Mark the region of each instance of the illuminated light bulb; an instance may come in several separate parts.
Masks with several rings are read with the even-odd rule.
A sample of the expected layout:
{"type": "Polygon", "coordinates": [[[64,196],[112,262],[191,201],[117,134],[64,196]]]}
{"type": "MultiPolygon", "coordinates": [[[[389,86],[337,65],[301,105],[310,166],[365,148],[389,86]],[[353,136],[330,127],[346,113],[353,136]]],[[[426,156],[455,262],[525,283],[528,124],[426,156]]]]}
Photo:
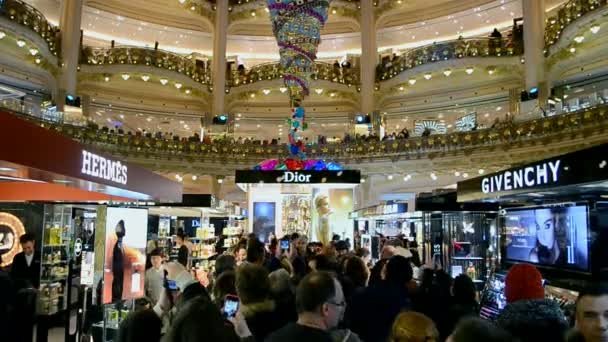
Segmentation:
{"type": "Polygon", "coordinates": [[[142,75],[141,78],[144,82],[148,82],[150,78],[150,76],[146,75],[142,75]]]}
{"type": "Polygon", "coordinates": [[[192,178],[193,181],[195,181],[199,178],[195,175],[193,175],[192,178]]]}
{"type": "Polygon", "coordinates": [[[408,80],[408,83],[413,86],[416,82],[416,79],[414,78],[412,78],[408,80]]]}
{"type": "Polygon", "coordinates": [[[130,78],[130,75],[125,73],[121,75],[122,79],[126,81],[127,80],[130,78]]]}
{"type": "Polygon", "coordinates": [[[182,84],[180,83],[175,83],[175,85],[174,85],[177,89],[181,89],[182,88],[182,84]]]}
{"type": "Polygon", "coordinates": [[[168,82],[168,80],[163,78],[161,80],[160,78],[160,82],[162,85],[166,85],[168,82]]]}
{"type": "Polygon", "coordinates": [[[461,175],[461,173],[457,171],[454,173],[455,177],[460,177],[461,175]]]}
{"type": "Polygon", "coordinates": [[[186,89],[185,92],[185,93],[189,95],[190,93],[191,95],[191,90],[190,89],[186,89]]]}
{"type": "Polygon", "coordinates": [[[593,34],[597,34],[599,32],[600,28],[600,26],[599,25],[595,25],[591,27],[590,30],[593,34]]]}
{"type": "Polygon", "coordinates": [[[572,47],[572,49],[571,47],[569,51],[572,53],[575,53],[576,52],[576,48],[572,47]]]}
{"type": "Polygon", "coordinates": [[[575,42],[580,44],[581,43],[583,42],[585,38],[583,37],[585,36],[578,36],[574,38],[574,40],[575,42]]]}
{"type": "Polygon", "coordinates": [[[5,32],[1,31],[0,32],[0,39],[1,39],[5,38],[6,34],[5,32]]]}
{"type": "Polygon", "coordinates": [[[336,9],[333,9],[332,12],[332,14],[336,14],[337,13],[336,9]]]}
{"type": "Polygon", "coordinates": [[[493,67],[489,67],[487,70],[487,71],[489,75],[493,75],[495,73],[496,69],[493,67]]]}
{"type": "Polygon", "coordinates": [[[266,6],[265,10],[268,14],[269,10],[266,6]]]}
{"type": "Polygon", "coordinates": [[[40,58],[36,58],[35,61],[36,64],[40,64],[41,63],[41,59],[40,58]]]}
{"type": "Polygon", "coordinates": [[[29,50],[29,51],[32,56],[36,56],[39,52],[37,49],[33,48],[29,50]]]}
{"type": "Polygon", "coordinates": [[[469,75],[470,75],[474,72],[474,68],[473,67],[470,67],[466,68],[465,72],[469,75]]]}
{"type": "Polygon", "coordinates": [[[485,170],[483,169],[479,169],[478,171],[479,175],[483,175],[485,172],[485,170]]]}
{"type": "Polygon", "coordinates": [[[110,77],[109,76],[105,76],[104,79],[105,82],[109,82],[110,81],[110,77]]]}
{"type": "Polygon", "coordinates": [[[436,181],[438,177],[437,176],[435,173],[432,173],[431,172],[430,177],[433,181],[436,181]]]}
{"type": "Polygon", "coordinates": [[[452,71],[451,69],[447,69],[443,71],[443,74],[447,77],[449,77],[451,75],[452,71]]]}
{"type": "Polygon", "coordinates": [[[256,13],[253,9],[251,12],[251,16],[255,17],[256,15],[256,13]]]}
{"type": "Polygon", "coordinates": [[[218,178],[217,182],[220,184],[224,183],[223,182],[223,179],[222,178],[218,178]]]}
{"type": "Polygon", "coordinates": [[[322,94],[324,90],[320,88],[316,89],[315,88],[315,92],[319,95],[322,94]]]}
{"type": "Polygon", "coordinates": [[[468,178],[469,176],[469,174],[468,173],[464,173],[462,174],[463,178],[468,178]]]}
{"type": "Polygon", "coordinates": [[[264,89],[261,91],[265,94],[263,95],[267,95],[270,94],[271,90],[269,89],[264,89]]]}
{"type": "Polygon", "coordinates": [[[402,87],[401,85],[399,88],[400,91],[403,91],[404,89],[403,85],[402,87]]]}
{"type": "Polygon", "coordinates": [[[330,93],[330,97],[335,97],[336,95],[336,93],[330,93]]]}
{"type": "Polygon", "coordinates": [[[387,178],[389,180],[393,180],[393,175],[388,175],[387,178]]]}
{"type": "Polygon", "coordinates": [[[26,45],[25,41],[24,41],[20,39],[18,40],[16,41],[18,42],[16,42],[19,47],[24,47],[26,45]]]}
{"type": "Polygon", "coordinates": [[[285,87],[280,87],[279,89],[281,93],[285,93],[288,89],[285,87]]]}
{"type": "Polygon", "coordinates": [[[255,93],[251,93],[250,96],[251,98],[255,98],[256,94],[255,93]]]}
{"type": "Polygon", "coordinates": [[[427,73],[423,76],[426,80],[430,80],[432,78],[432,74],[428,73],[427,73]]]}
{"type": "Polygon", "coordinates": [[[361,178],[360,182],[363,183],[367,182],[366,181],[366,179],[365,178],[361,178]]]}

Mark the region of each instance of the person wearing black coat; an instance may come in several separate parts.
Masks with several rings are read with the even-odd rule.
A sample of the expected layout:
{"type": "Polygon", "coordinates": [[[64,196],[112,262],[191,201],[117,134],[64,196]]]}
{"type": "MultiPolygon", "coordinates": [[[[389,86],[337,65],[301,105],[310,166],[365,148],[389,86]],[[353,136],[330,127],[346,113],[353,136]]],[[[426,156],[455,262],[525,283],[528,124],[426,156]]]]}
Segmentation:
{"type": "Polygon", "coordinates": [[[33,235],[29,234],[25,234],[20,237],[20,242],[23,250],[24,251],[15,255],[11,269],[10,275],[14,283],[17,288],[25,288],[32,287],[37,289],[40,285],[41,267],[41,256],[39,252],[35,250],[35,239],[33,235]]]}
{"type": "Polygon", "coordinates": [[[363,341],[370,342],[384,342],[388,339],[393,322],[400,312],[411,308],[407,285],[412,280],[413,272],[410,263],[407,259],[401,256],[394,256],[388,260],[386,266],[385,279],[369,287],[355,293],[345,316],[349,318],[345,325],[359,336],[363,341]]]}

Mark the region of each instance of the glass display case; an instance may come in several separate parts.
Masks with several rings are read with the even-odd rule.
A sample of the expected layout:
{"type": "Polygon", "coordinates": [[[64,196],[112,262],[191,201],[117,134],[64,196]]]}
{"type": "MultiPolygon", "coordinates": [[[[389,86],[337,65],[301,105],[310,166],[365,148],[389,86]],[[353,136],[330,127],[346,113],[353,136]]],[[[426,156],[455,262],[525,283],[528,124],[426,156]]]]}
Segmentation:
{"type": "Polygon", "coordinates": [[[72,257],[73,240],[72,213],[72,207],[65,205],[58,205],[48,204],[44,206],[44,220],[42,236],[41,257],[40,293],[39,298],[39,313],[42,315],[53,315],[65,310],[67,305],[66,288],[68,286],[69,264],[72,257]]]}
{"type": "Polygon", "coordinates": [[[464,273],[472,279],[480,290],[497,261],[498,240],[497,227],[497,213],[479,212],[448,212],[436,213],[425,213],[424,217],[425,233],[425,257],[454,277],[464,273]]]}

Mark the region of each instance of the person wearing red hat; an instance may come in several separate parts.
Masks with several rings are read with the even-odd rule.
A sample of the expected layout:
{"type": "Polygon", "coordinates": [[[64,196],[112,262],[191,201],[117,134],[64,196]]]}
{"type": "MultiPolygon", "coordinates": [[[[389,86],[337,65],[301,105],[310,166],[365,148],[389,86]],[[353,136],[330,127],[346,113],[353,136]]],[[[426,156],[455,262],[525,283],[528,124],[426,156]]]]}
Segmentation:
{"type": "Polygon", "coordinates": [[[497,319],[497,325],[511,333],[516,338],[523,342],[542,341],[563,341],[568,327],[567,321],[557,302],[544,298],[543,277],[535,266],[528,264],[517,264],[510,268],[505,280],[505,294],[507,301],[507,306],[497,319]]]}

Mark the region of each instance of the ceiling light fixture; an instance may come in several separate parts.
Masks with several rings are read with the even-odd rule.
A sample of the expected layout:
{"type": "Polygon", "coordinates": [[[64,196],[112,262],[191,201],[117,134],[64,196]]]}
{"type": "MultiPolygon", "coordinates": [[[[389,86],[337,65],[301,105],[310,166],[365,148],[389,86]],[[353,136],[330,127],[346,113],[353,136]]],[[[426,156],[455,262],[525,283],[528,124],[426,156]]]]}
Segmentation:
{"type": "Polygon", "coordinates": [[[569,50],[571,53],[575,53],[576,52],[576,48],[575,47],[571,47],[573,48],[569,48],[571,49],[569,50]]]}
{"type": "Polygon", "coordinates": [[[110,77],[109,76],[105,76],[104,79],[105,82],[109,82],[110,81],[110,77]]]}
{"type": "Polygon", "coordinates": [[[479,175],[483,175],[485,172],[485,170],[483,169],[479,169],[478,171],[479,175]]]}
{"type": "Polygon", "coordinates": [[[468,178],[469,176],[469,174],[468,173],[464,173],[462,174],[463,178],[468,178]]]}
{"type": "Polygon", "coordinates": [[[193,181],[195,181],[199,178],[195,175],[193,175],[192,178],[193,181]]]}
{"type": "Polygon", "coordinates": [[[191,90],[190,89],[186,89],[185,92],[188,96],[189,95],[191,94],[191,90]]]}
{"type": "Polygon", "coordinates": [[[451,69],[447,69],[443,71],[443,74],[447,77],[448,77],[452,74],[452,70],[451,69]]]}
{"type": "Polygon", "coordinates": [[[285,93],[288,89],[285,87],[280,87],[279,89],[281,93],[285,93]]]}
{"type": "Polygon", "coordinates": [[[578,36],[574,38],[574,40],[575,42],[580,44],[581,43],[583,42],[585,38],[583,37],[585,36],[578,36]]]}
{"type": "Polygon", "coordinates": [[[256,94],[255,93],[251,93],[250,96],[251,98],[255,98],[256,94]]]}
{"type": "Polygon", "coordinates": [[[127,80],[130,78],[130,75],[126,73],[125,73],[121,75],[122,79],[126,81],[127,80]]]}
{"type": "Polygon", "coordinates": [[[315,90],[315,91],[318,95],[322,94],[324,90],[322,88],[318,88],[316,89],[315,90]]]}
{"type": "Polygon", "coordinates": [[[36,48],[31,48],[29,51],[32,56],[36,56],[39,52],[36,48]]]}
{"type": "Polygon", "coordinates": [[[495,67],[489,67],[488,66],[487,71],[489,75],[493,75],[494,74],[496,70],[495,67]]]}
{"type": "Polygon", "coordinates": [[[389,180],[393,180],[393,176],[394,175],[390,174],[388,175],[387,176],[388,181],[389,180]]]}
{"type": "Polygon", "coordinates": [[[150,78],[150,76],[148,75],[142,75],[141,78],[144,82],[148,82],[150,78]]]}
{"type": "Polygon", "coordinates": [[[180,89],[182,88],[182,84],[180,83],[175,83],[175,88],[180,89]]]}
{"type": "Polygon", "coordinates": [[[263,95],[267,95],[270,94],[271,90],[269,89],[264,89],[261,91],[265,94],[263,95]]]}
{"type": "Polygon", "coordinates": [[[19,47],[24,47],[26,44],[24,40],[20,39],[19,38],[16,42],[19,47]]]}
{"type": "Polygon", "coordinates": [[[402,87],[401,85],[399,88],[400,91],[403,91],[404,89],[403,85],[402,87]]]}
{"type": "Polygon", "coordinates": [[[432,78],[432,74],[428,73],[425,73],[423,77],[427,80],[430,80],[432,78]]]}
{"type": "Polygon", "coordinates": [[[600,26],[599,25],[595,25],[591,27],[590,30],[593,34],[597,34],[599,32],[600,28],[600,26]]]}
{"type": "Polygon", "coordinates": [[[180,4],[184,4],[186,0],[178,0],[180,4]]]}
{"type": "Polygon", "coordinates": [[[160,82],[162,85],[166,85],[168,82],[168,80],[164,78],[162,78],[161,77],[160,82]]]}
{"type": "Polygon", "coordinates": [[[35,61],[36,64],[40,64],[41,63],[41,59],[40,58],[36,58],[35,61]]]}
{"type": "Polygon", "coordinates": [[[437,176],[434,172],[430,174],[430,178],[434,181],[435,181],[439,178],[437,176]]]}
{"type": "Polygon", "coordinates": [[[457,171],[454,173],[455,178],[456,177],[460,177],[461,175],[461,173],[457,171]]]}
{"type": "Polygon", "coordinates": [[[414,78],[410,78],[408,81],[409,84],[413,86],[416,82],[416,79],[414,78]]]}
{"type": "Polygon", "coordinates": [[[0,39],[1,39],[5,38],[6,34],[5,32],[1,31],[0,32],[0,39]]]}
{"type": "Polygon", "coordinates": [[[0,172],[15,172],[16,170],[16,169],[8,167],[0,167],[0,172]]]}
{"type": "Polygon", "coordinates": [[[465,69],[465,72],[469,75],[470,75],[474,72],[474,68],[473,67],[469,67],[465,69]]]}

